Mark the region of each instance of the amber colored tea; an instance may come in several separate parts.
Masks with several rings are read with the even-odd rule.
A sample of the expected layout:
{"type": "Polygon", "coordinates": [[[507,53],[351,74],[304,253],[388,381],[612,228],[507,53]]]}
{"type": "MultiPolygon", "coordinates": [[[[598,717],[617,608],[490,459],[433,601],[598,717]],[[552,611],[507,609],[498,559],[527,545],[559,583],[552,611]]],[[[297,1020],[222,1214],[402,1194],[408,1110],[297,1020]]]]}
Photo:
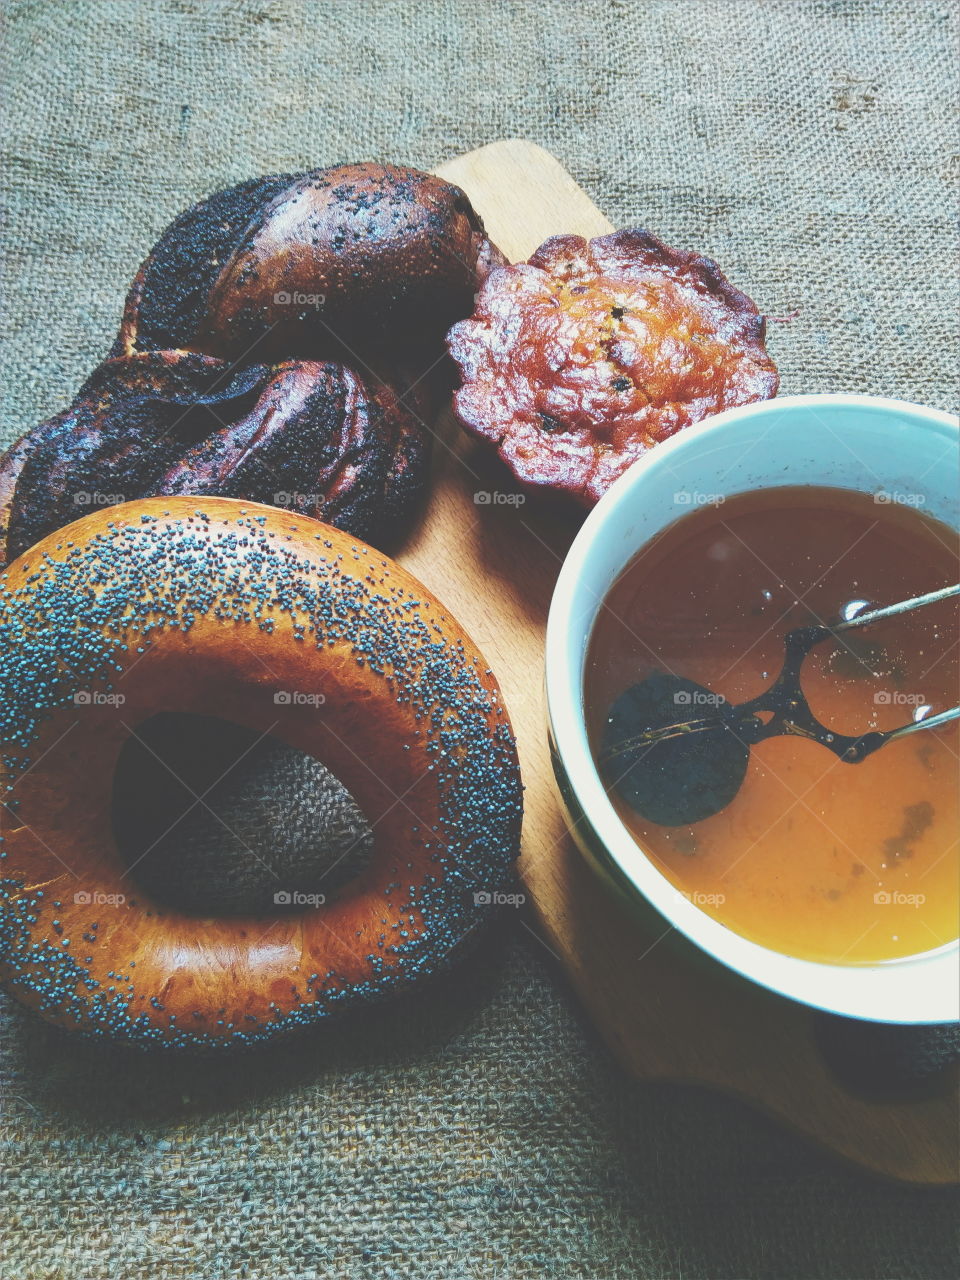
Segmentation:
{"type": "MultiPolygon", "coordinates": [[[[641,817],[608,782],[608,792],[623,820],[650,859],[690,899],[735,932],[773,949],[808,959],[838,963],[872,962],[934,950],[958,935],[958,731],[954,723],[891,742],[858,765],[848,764],[815,742],[796,737],[772,737],[753,746],[743,785],[724,810],[686,827],[663,827],[641,817]]],[[[689,678],[737,706],[768,689],[783,664],[785,634],[792,628],[831,621],[949,585],[959,577],[955,532],[912,507],[841,489],[794,487],[746,493],[683,515],[632,561],[608,594],[591,636],[585,678],[585,708],[595,757],[609,708],[625,689],[658,670],[689,678]]],[[[809,654],[802,668],[802,687],[813,712],[822,722],[847,734],[890,729],[957,705],[957,598],[824,641],[809,654]]]]}

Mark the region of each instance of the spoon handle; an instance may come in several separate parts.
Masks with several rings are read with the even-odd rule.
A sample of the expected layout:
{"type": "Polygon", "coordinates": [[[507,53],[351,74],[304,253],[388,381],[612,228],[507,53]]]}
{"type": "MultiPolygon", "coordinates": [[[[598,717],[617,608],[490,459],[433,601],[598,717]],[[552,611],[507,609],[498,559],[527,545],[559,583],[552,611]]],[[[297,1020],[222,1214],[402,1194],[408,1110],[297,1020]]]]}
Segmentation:
{"type": "Polygon", "coordinates": [[[839,633],[920,608],[960,594],[960,583],[858,615],[848,620],[834,624],[827,629],[831,632],[839,633]]]}
{"type": "Polygon", "coordinates": [[[854,740],[845,740],[850,744],[836,752],[845,763],[858,764],[886,744],[924,729],[936,728],[960,718],[960,707],[955,707],[919,721],[913,722],[890,731],[872,731],[854,740]]]}
{"type": "Polygon", "coordinates": [[[886,741],[892,741],[925,729],[936,728],[960,718],[960,707],[954,707],[927,718],[912,722],[893,730],[887,731],[884,736],[886,741]]]}

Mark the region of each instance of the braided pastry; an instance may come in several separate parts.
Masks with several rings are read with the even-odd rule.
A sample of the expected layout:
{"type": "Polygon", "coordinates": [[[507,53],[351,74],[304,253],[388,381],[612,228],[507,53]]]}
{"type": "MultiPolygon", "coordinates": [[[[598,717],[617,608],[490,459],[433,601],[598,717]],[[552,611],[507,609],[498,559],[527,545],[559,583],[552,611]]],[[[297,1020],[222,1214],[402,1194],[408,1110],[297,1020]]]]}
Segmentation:
{"type": "Polygon", "coordinates": [[[263,501],[311,515],[381,546],[397,538],[409,523],[425,486],[429,457],[428,415],[445,333],[452,323],[470,313],[478,284],[502,257],[484,236],[482,224],[460,189],[417,170],[367,163],[256,179],[215,194],[181,214],[165,231],[141,267],[126,300],[120,331],[107,358],[88,378],[69,408],[25,434],[0,460],[0,564],[7,563],[45,535],[84,514],[86,509],[153,495],[223,495],[263,501]]]}

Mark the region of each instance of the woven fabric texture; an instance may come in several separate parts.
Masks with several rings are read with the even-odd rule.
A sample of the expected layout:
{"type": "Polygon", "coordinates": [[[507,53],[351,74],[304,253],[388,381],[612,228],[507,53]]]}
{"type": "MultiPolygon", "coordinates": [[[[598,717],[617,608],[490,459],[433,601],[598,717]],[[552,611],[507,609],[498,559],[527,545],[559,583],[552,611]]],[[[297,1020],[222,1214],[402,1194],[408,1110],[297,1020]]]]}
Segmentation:
{"type": "MultiPolygon", "coordinates": [[[[948,4],[901,0],[338,0],[113,0],[7,3],[3,11],[5,243],[0,446],[66,404],[112,341],[127,284],[165,223],[204,193],[253,175],[365,157],[429,166],[496,138],[524,135],[553,151],[616,224],[645,225],[674,245],[706,251],[768,312],[799,315],[770,333],[785,392],[851,389],[951,407],[956,398],[955,23],[948,4]]],[[[209,1064],[135,1056],[75,1043],[0,999],[0,1276],[5,1280],[378,1280],[382,1278],[611,1280],[770,1277],[927,1280],[952,1274],[955,1196],[885,1184],[845,1168],[729,1099],[678,1086],[636,1086],[613,1065],[569,999],[561,972],[514,912],[455,971],[410,999],[253,1057],[209,1064]]]]}

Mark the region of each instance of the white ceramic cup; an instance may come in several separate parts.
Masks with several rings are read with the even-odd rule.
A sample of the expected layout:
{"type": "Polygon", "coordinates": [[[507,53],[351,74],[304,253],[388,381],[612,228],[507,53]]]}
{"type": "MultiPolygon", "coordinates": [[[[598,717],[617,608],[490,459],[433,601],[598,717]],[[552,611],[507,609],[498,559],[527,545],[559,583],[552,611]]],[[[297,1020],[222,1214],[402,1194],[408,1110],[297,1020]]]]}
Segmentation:
{"type": "Polygon", "coordinates": [[[855,395],[810,395],[779,398],[720,413],[659,445],[618,480],[586,519],[562,567],[551,605],[546,643],[546,691],[554,766],[573,835],[590,862],[631,898],[646,900],[668,922],[709,955],[745,977],[784,996],[844,1016],[889,1023],[920,1024],[952,1021],[960,1015],[960,950],[956,942],[925,954],[871,964],[826,964],[786,955],[739,936],[682,896],[646,855],[618,816],[605,791],[590,751],[583,709],[584,668],[588,643],[598,609],[617,576],[650,539],[683,515],[677,493],[734,494],[764,488],[811,485],[851,489],[918,504],[925,513],[953,527],[958,527],[958,421],[950,415],[905,402],[855,395]]]}

